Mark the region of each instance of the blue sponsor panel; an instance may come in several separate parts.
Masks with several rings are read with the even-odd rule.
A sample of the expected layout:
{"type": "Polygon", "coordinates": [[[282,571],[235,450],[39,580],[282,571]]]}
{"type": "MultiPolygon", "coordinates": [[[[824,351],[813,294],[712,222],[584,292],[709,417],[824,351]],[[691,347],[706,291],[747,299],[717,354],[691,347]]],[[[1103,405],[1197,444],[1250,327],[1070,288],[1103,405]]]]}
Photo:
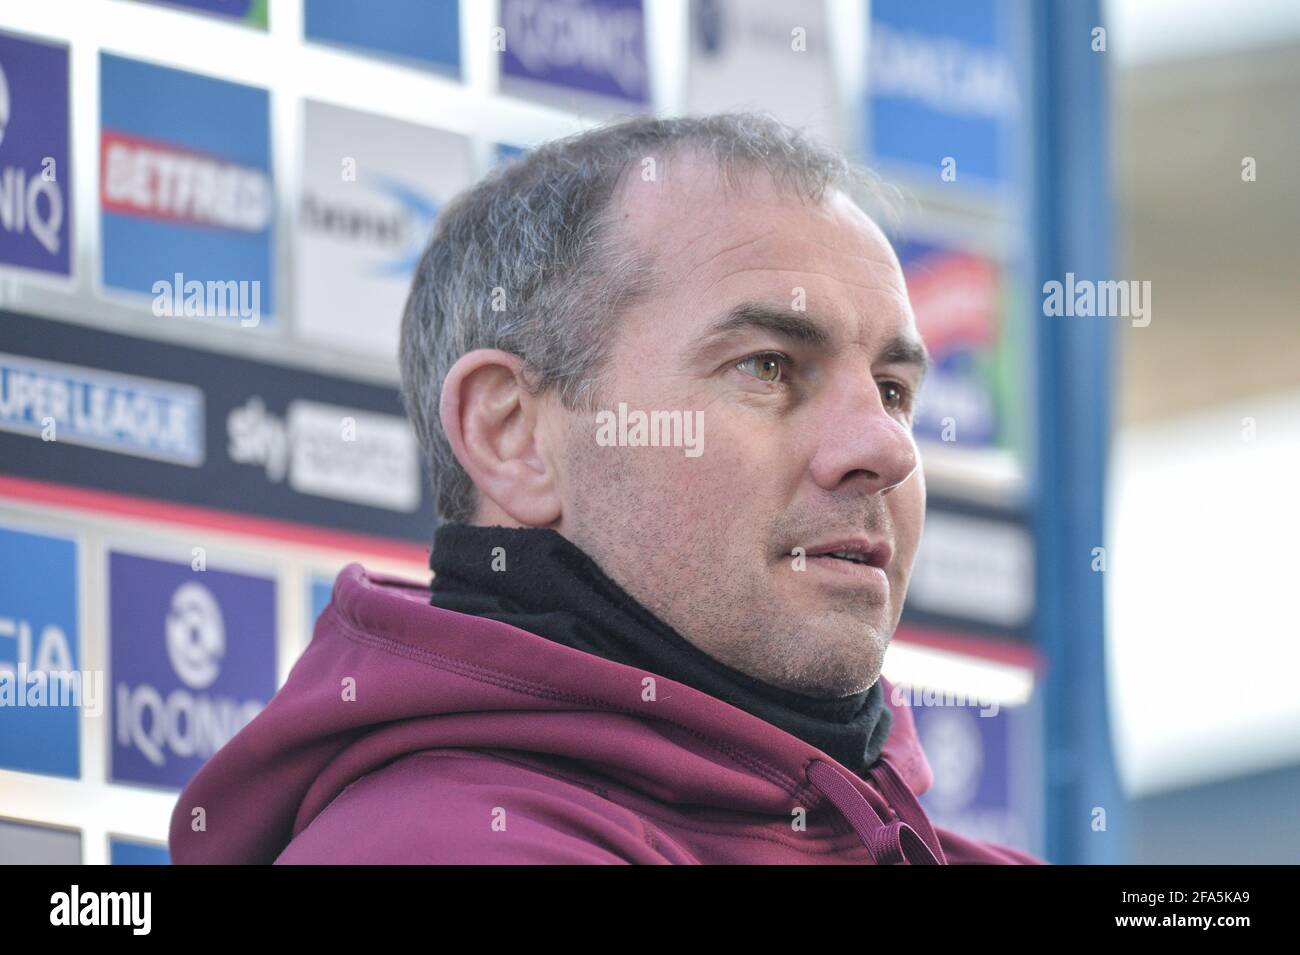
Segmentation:
{"type": "Polygon", "coordinates": [[[228,512],[394,540],[427,542],[436,522],[419,450],[394,389],[0,310],[0,473],[228,512]]]}
{"type": "Polygon", "coordinates": [[[113,551],[108,556],[109,634],[112,728],[110,780],[180,789],[211,755],[257,715],[276,691],[276,585],[272,578],[214,569],[195,571],[190,565],[113,551]]]}
{"type": "Polygon", "coordinates": [[[1015,30],[1016,0],[967,0],[959,4],[918,3],[913,0],[873,0],[870,6],[866,139],[863,152],[876,164],[920,179],[962,188],[969,181],[984,189],[1007,185],[1020,176],[1016,155],[1027,99],[1015,30]],[[955,179],[940,180],[944,159],[955,159],[955,179]]]}
{"type": "Polygon", "coordinates": [[[102,676],[79,671],[77,545],[72,539],[0,528],[0,691],[0,768],[75,778],[80,775],[79,718],[83,703],[90,714],[103,713],[105,688],[102,676]]]}
{"type": "Polygon", "coordinates": [[[71,274],[72,173],[69,146],[69,72],[67,47],[21,39],[0,32],[0,267],[13,266],[68,278],[71,274]]]}
{"type": "Polygon", "coordinates": [[[197,468],[204,461],[203,396],[198,388],[140,377],[110,373],[86,367],[30,359],[0,352],[0,394],[6,397],[0,409],[0,429],[53,442],[59,441],[197,468]]]}
{"type": "Polygon", "coordinates": [[[549,97],[597,97],[624,105],[649,106],[651,98],[650,75],[646,49],[644,13],[641,0],[501,0],[499,25],[504,29],[505,49],[500,53],[503,85],[517,84],[520,89],[536,89],[549,97]]]}
{"type": "Polygon", "coordinates": [[[933,361],[918,404],[914,431],[918,439],[949,443],[962,448],[999,446],[1012,440],[1004,421],[1003,383],[1010,373],[1003,355],[1010,344],[1004,333],[1004,285],[1001,266],[991,258],[948,245],[914,240],[897,240],[895,246],[906,280],[917,326],[933,361]]]}
{"type": "Polygon", "coordinates": [[[106,54],[101,54],[101,177],[102,281],[106,288],[149,296],[159,319],[210,318],[254,328],[274,314],[274,233],[276,204],[271,165],[268,91],[106,54]]]}
{"type": "Polygon", "coordinates": [[[366,52],[408,61],[415,65],[460,76],[460,29],[458,0],[371,0],[360,4],[354,0],[304,0],[304,35],[310,40],[337,44],[366,52]]]}
{"type": "Polygon", "coordinates": [[[917,731],[933,772],[933,786],[920,800],[934,824],[970,838],[1007,845],[1033,853],[1041,852],[1038,841],[1042,776],[1041,759],[1033,722],[1038,717],[1035,705],[1003,706],[909,687],[917,731]]]}
{"type": "Polygon", "coordinates": [[[166,846],[132,840],[119,837],[110,837],[110,865],[171,865],[169,850],[166,846]]]}

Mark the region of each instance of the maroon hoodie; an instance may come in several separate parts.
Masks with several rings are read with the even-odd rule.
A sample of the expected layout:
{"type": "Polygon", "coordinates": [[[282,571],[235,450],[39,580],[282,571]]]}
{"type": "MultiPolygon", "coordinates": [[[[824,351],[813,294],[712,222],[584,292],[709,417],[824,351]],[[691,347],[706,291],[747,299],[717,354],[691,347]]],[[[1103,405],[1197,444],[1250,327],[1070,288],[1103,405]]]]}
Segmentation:
{"type": "Polygon", "coordinates": [[[888,683],[883,686],[895,719],[881,757],[862,779],[815,747],[754,716],[680,683],[571,648],[501,622],[431,606],[428,587],[372,573],[352,563],[336,579],[332,601],[316,623],[312,641],[268,706],[204,765],[183,791],[172,815],[169,843],[175,863],[1038,863],[1031,855],[933,828],[915,797],[929,789],[932,776],[907,706],[894,704],[888,683]]]}

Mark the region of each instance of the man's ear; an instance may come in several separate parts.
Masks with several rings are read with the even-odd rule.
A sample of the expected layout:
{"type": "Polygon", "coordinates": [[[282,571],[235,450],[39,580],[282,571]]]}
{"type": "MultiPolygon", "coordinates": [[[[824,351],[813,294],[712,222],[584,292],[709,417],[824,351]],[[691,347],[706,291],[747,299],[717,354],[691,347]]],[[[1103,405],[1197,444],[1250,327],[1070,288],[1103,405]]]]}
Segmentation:
{"type": "Polygon", "coordinates": [[[458,460],[475,485],[482,501],[480,509],[492,504],[522,526],[547,527],[559,520],[561,511],[555,469],[547,448],[541,418],[543,396],[530,394],[523,360],[510,352],[494,349],[478,349],[465,354],[451,367],[442,386],[439,411],[443,429],[458,460]]]}

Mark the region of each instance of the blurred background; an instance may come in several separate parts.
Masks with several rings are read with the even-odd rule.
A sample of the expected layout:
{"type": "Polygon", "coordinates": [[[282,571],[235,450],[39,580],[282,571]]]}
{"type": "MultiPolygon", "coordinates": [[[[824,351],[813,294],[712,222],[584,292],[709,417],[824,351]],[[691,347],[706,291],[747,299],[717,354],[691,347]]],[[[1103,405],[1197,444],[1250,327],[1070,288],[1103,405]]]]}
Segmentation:
{"type": "Polygon", "coordinates": [[[858,196],[895,241],[921,332],[936,362],[916,423],[930,494],[925,536],[885,675],[908,695],[936,781],[921,801],[937,824],[1064,862],[1300,862],[1300,642],[1290,600],[1300,519],[1300,261],[1300,6],[1287,1],[995,0],[13,0],[0,11],[0,862],[167,862],[166,829],[178,792],[206,758],[265,706],[307,643],[339,569],[351,561],[422,580],[435,520],[419,455],[397,397],[396,335],[410,277],[441,206],[481,175],[543,141],[621,116],[762,108],[834,145],[880,174],[890,197],[858,196]]]}

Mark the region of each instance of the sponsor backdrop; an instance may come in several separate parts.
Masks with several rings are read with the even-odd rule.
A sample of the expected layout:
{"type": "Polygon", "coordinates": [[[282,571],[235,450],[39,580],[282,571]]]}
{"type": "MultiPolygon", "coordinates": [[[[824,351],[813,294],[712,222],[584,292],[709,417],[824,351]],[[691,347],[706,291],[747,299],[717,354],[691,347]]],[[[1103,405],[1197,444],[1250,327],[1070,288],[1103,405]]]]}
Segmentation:
{"type": "Polygon", "coordinates": [[[432,533],[434,518],[414,436],[403,417],[397,390],[309,372],[7,312],[0,312],[0,454],[8,474],[101,491],[150,503],[170,502],[301,526],[303,537],[331,529],[424,542],[432,533]]]}
{"type": "Polygon", "coordinates": [[[350,0],[304,0],[304,35],[308,40],[335,44],[355,50],[460,77],[459,0],[368,0],[363,4],[350,0]]]}
{"type": "Polygon", "coordinates": [[[827,4],[814,0],[689,0],[674,20],[643,0],[102,0],[103,22],[49,1],[5,4],[0,16],[0,860],[167,864],[166,825],[178,791],[214,751],[268,703],[311,636],[339,569],[354,559],[378,570],[422,579],[435,520],[422,461],[399,400],[396,354],[402,309],[417,261],[442,208],[477,177],[544,141],[618,114],[764,108],[873,163],[917,198],[895,233],[920,327],[936,362],[916,429],[925,446],[931,511],[904,620],[885,672],[917,699],[918,723],[942,785],[926,798],[937,820],[1035,850],[1041,766],[1026,754],[1038,729],[1033,632],[1035,543],[1020,487],[1027,421],[1015,242],[1024,164],[1023,5],[1015,0],[977,0],[936,10],[901,0],[827,4]],[[1003,687],[997,715],[924,694],[1003,687]]]}

